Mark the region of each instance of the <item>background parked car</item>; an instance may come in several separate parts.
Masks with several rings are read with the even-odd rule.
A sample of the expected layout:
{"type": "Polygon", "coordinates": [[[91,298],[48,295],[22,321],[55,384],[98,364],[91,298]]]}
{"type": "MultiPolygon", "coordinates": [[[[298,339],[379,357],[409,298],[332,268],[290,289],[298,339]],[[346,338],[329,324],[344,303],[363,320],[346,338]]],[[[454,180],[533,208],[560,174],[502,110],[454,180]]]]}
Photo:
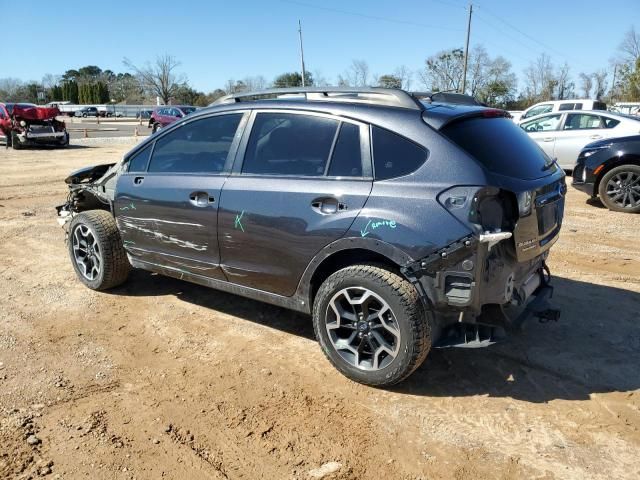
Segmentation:
{"type": "Polygon", "coordinates": [[[150,117],[148,127],[152,128],[154,133],[158,130],[195,111],[197,107],[189,106],[164,106],[154,109],[154,110],[150,117]]]}
{"type": "Polygon", "coordinates": [[[598,197],[609,210],[633,213],[640,213],[640,135],[602,140],[587,145],[580,153],[575,167],[573,171],[573,186],[593,197],[598,197]]]}
{"type": "Polygon", "coordinates": [[[610,107],[610,112],[632,115],[640,116],[640,102],[619,102],[610,107]]]}
{"type": "Polygon", "coordinates": [[[78,116],[85,118],[88,117],[98,117],[99,113],[97,107],[85,107],[78,111],[77,111],[75,115],[78,116]]]}
{"type": "Polygon", "coordinates": [[[550,101],[538,103],[526,109],[518,117],[512,113],[512,116],[515,122],[520,122],[524,120],[538,115],[560,111],[577,110],[606,110],[607,108],[606,104],[600,101],[588,99],[565,99],[567,100],[550,101]]]}
{"type": "Polygon", "coordinates": [[[136,113],[136,119],[141,119],[139,118],[145,119],[149,119],[151,116],[153,112],[154,111],[150,109],[148,110],[141,110],[140,112],[136,113]]]}
{"type": "Polygon", "coordinates": [[[628,136],[640,133],[640,118],[602,111],[593,111],[589,112],[562,112],[540,115],[521,123],[520,127],[530,135],[551,158],[556,158],[561,168],[568,170],[573,169],[580,152],[587,144],[599,139],[628,136]]]}

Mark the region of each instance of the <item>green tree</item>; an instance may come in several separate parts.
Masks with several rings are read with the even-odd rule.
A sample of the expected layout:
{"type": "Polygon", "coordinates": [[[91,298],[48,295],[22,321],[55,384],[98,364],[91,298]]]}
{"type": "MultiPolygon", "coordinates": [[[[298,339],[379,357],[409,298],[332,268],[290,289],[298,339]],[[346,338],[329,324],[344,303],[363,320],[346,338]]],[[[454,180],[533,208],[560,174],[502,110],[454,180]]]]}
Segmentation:
{"type": "Polygon", "coordinates": [[[381,75],[378,79],[378,86],[388,88],[402,88],[402,79],[394,75],[390,74],[381,75]]]}
{"type": "MultiPolygon", "coordinates": [[[[278,88],[301,87],[302,85],[302,75],[298,72],[288,72],[280,75],[275,78],[273,84],[273,88],[278,88]]],[[[313,86],[313,75],[309,72],[305,72],[305,86],[313,86]]]]}

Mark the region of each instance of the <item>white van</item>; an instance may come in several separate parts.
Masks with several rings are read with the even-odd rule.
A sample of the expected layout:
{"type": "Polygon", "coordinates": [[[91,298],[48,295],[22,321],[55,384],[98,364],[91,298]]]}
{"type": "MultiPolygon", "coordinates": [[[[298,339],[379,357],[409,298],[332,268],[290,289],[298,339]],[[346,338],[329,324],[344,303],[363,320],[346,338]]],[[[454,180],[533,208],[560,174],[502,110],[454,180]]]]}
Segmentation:
{"type": "Polygon", "coordinates": [[[606,104],[602,101],[589,99],[567,99],[565,100],[561,100],[542,102],[536,104],[523,111],[521,115],[517,118],[512,114],[514,122],[519,123],[528,118],[546,113],[550,113],[569,110],[606,110],[607,108],[606,104]]]}

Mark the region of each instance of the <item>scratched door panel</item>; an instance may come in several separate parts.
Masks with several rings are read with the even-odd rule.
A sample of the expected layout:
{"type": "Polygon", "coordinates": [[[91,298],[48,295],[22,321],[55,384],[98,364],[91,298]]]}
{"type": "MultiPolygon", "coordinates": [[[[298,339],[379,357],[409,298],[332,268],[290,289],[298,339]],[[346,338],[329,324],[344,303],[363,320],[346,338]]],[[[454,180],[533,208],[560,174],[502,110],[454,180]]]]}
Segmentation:
{"type": "Polygon", "coordinates": [[[224,185],[218,219],[218,227],[222,267],[228,279],[235,283],[287,296],[292,295],[303,272],[311,259],[325,246],[343,236],[358,215],[371,190],[372,182],[368,180],[341,180],[317,178],[299,178],[231,176],[224,185]],[[337,199],[336,212],[324,213],[317,203],[320,199],[337,199]]]}
{"type": "Polygon", "coordinates": [[[224,278],[219,267],[220,256],[217,241],[217,211],[221,188],[226,178],[222,175],[132,174],[121,175],[116,190],[115,209],[116,221],[123,237],[124,244],[129,254],[145,261],[170,267],[183,271],[220,279],[224,278]],[[191,198],[194,192],[207,193],[207,205],[197,206],[191,198]],[[135,184],[136,178],[143,177],[142,184],[135,184]]]}

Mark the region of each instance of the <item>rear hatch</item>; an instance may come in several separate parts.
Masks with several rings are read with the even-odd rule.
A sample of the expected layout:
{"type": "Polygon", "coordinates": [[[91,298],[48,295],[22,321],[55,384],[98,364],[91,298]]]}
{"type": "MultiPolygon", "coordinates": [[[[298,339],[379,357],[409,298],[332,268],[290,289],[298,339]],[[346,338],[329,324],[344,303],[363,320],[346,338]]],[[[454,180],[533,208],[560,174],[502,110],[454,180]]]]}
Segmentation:
{"type": "Polygon", "coordinates": [[[496,180],[493,186],[512,193],[518,206],[514,220],[513,235],[514,247],[518,261],[526,261],[534,258],[550,248],[558,238],[563,216],[566,186],[563,172],[533,141],[500,110],[485,109],[464,114],[442,124],[440,128],[440,132],[468,153],[487,170],[494,175],[487,176],[496,180]]]}

